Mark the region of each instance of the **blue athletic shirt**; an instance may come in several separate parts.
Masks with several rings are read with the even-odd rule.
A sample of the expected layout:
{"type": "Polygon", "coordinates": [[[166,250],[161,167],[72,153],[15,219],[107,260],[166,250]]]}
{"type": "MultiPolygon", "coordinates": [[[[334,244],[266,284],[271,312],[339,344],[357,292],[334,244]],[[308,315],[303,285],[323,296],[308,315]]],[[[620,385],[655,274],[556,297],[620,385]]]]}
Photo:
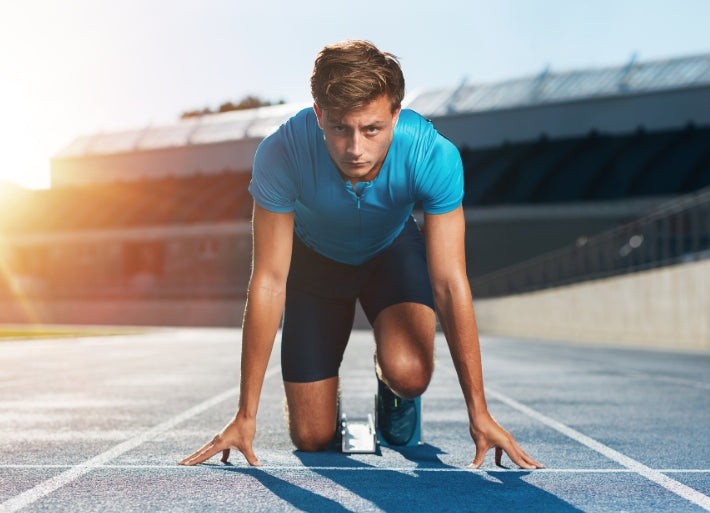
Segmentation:
{"type": "Polygon", "coordinates": [[[381,169],[373,181],[358,183],[356,192],[349,180],[344,180],[330,158],[314,110],[308,107],[292,117],[275,132],[262,141],[256,152],[249,191],[259,206],[270,211],[280,213],[294,212],[295,234],[311,249],[335,261],[352,265],[362,264],[389,246],[400,233],[411,214],[415,203],[420,201],[424,212],[434,214],[450,212],[461,204],[463,196],[463,172],[460,154],[454,145],[435,130],[431,123],[414,111],[403,109],[394,130],[393,139],[381,169]]]}

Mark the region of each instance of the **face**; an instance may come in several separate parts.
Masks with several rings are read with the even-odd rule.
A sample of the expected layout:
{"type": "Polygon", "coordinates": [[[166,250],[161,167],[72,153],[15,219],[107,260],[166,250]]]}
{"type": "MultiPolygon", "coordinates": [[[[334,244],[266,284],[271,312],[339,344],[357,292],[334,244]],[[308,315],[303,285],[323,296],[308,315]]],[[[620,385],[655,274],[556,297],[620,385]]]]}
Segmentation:
{"type": "Polygon", "coordinates": [[[342,117],[331,117],[325,108],[322,112],[314,105],[320,128],[323,128],[325,143],[331,158],[344,178],[355,182],[372,180],[378,173],[383,163],[393,137],[393,131],[399,115],[399,107],[393,114],[389,98],[383,95],[362,108],[345,113],[342,117]]]}

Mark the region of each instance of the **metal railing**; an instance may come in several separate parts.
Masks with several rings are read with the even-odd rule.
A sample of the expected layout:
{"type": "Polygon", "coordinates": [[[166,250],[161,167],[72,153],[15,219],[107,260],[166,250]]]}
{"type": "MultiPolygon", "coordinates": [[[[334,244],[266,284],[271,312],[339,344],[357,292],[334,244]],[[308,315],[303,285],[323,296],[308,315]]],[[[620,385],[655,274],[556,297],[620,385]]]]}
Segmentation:
{"type": "Polygon", "coordinates": [[[474,296],[479,298],[501,296],[529,292],[680,263],[710,258],[710,187],[669,201],[650,213],[614,229],[589,238],[580,238],[575,244],[493,272],[472,280],[471,284],[474,296]]]}

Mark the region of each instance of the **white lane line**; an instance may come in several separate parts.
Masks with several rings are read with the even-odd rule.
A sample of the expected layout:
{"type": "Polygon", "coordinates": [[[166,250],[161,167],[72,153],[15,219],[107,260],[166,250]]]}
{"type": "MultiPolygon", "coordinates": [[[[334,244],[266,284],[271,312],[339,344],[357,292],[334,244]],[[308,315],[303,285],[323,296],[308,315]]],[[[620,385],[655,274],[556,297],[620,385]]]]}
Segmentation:
{"type": "MultiPolygon", "coordinates": [[[[212,470],[216,467],[223,467],[227,469],[270,471],[276,472],[281,471],[336,471],[349,472],[353,471],[386,472],[429,472],[433,473],[444,472],[465,472],[494,474],[498,473],[539,474],[637,474],[637,470],[626,468],[603,469],[595,468],[551,468],[537,469],[533,471],[517,468],[498,468],[498,467],[474,469],[466,467],[414,467],[350,466],[317,466],[295,465],[271,465],[263,461],[264,465],[260,467],[250,467],[246,464],[236,465],[206,464],[199,467],[212,470]]],[[[182,472],[195,467],[185,467],[174,464],[104,464],[91,467],[96,470],[104,469],[115,470],[172,470],[182,472]]],[[[25,465],[20,464],[16,465],[0,465],[0,470],[25,470],[62,469],[73,468],[68,465],[25,465]]],[[[686,474],[710,474],[710,469],[654,469],[654,472],[686,474]]]]}
{"type": "Polygon", "coordinates": [[[496,399],[552,428],[578,442],[594,450],[651,481],[656,483],[671,492],[699,506],[707,511],[710,511],[710,497],[665,475],[660,471],[652,469],[633,459],[539,412],[528,407],[501,393],[486,387],[486,393],[496,399]]]}
{"type": "MultiPolygon", "coordinates": [[[[0,513],[8,513],[17,511],[27,506],[87,473],[106,464],[110,461],[154,438],[172,429],[179,424],[239,394],[239,387],[237,386],[215,396],[130,439],[125,441],[102,453],[92,458],[72,467],[56,476],[52,477],[0,504],[0,513]]],[[[280,371],[280,365],[267,370],[265,379],[280,371]]]]}

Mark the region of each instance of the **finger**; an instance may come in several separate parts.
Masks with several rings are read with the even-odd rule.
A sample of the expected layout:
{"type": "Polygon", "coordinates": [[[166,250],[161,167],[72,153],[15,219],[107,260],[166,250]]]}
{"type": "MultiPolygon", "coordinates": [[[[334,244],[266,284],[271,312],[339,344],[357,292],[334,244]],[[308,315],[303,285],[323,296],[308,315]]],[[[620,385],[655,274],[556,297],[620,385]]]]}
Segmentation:
{"type": "Polygon", "coordinates": [[[209,442],[192,454],[179,462],[180,465],[195,465],[205,461],[224,449],[219,435],[217,435],[209,442]]]}
{"type": "Polygon", "coordinates": [[[480,445],[476,444],[476,452],[475,457],[473,461],[469,467],[472,468],[480,468],[485,460],[485,456],[489,448],[486,444],[481,443],[480,445]]]}
{"type": "Polygon", "coordinates": [[[221,462],[226,463],[227,463],[230,455],[230,450],[228,447],[226,450],[225,448],[222,452],[221,462]]]}
{"type": "Polygon", "coordinates": [[[251,445],[243,448],[241,451],[250,466],[262,466],[262,464],[256,456],[252,449],[251,445]]]}
{"type": "Polygon", "coordinates": [[[525,461],[533,468],[545,468],[544,464],[541,463],[535,460],[531,457],[524,451],[520,448],[519,449],[525,461]]]}
{"type": "Polygon", "coordinates": [[[495,450],[495,465],[501,467],[502,465],[502,455],[503,451],[500,447],[496,447],[495,450]]]}
{"type": "Polygon", "coordinates": [[[513,442],[508,448],[503,448],[512,461],[521,468],[528,469],[543,468],[544,466],[538,462],[533,459],[522,450],[517,444],[518,443],[513,442]]]}

